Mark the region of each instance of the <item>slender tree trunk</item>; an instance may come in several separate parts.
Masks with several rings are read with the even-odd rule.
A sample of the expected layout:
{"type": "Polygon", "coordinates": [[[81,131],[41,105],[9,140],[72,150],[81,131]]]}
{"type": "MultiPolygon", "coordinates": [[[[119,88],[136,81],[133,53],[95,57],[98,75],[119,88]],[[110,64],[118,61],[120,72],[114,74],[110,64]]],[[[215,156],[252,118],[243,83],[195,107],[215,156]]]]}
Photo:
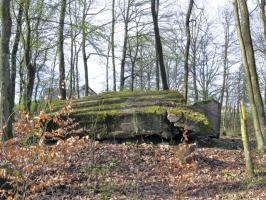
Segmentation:
{"type": "Polygon", "coordinates": [[[160,35],[158,23],[158,16],[156,12],[155,5],[155,0],[151,0],[151,9],[153,21],[155,37],[156,47],[156,52],[157,50],[159,60],[160,68],[162,83],[163,90],[168,90],[169,88],[167,81],[167,79],[165,67],[164,63],[163,52],[160,35]]]}
{"type": "Polygon", "coordinates": [[[226,134],[227,124],[228,107],[228,102],[229,96],[228,91],[228,87],[224,90],[226,90],[225,105],[223,113],[222,126],[223,134],[226,134]]]}
{"type": "Polygon", "coordinates": [[[50,78],[50,84],[48,92],[48,98],[51,99],[51,92],[53,91],[54,85],[54,80],[55,72],[54,74],[55,70],[56,62],[57,58],[58,48],[57,46],[56,50],[52,66],[51,65],[50,78]]]}
{"type": "Polygon", "coordinates": [[[249,177],[253,177],[254,175],[254,168],[253,163],[251,158],[251,154],[249,141],[249,137],[247,131],[247,123],[245,107],[243,101],[242,101],[240,105],[239,111],[240,115],[241,129],[242,141],[244,149],[244,153],[245,161],[247,172],[249,177]]]}
{"type": "MultiPolygon", "coordinates": [[[[130,87],[131,91],[134,91],[135,74],[135,70],[136,62],[139,50],[139,32],[137,28],[136,33],[136,48],[135,53],[136,54],[132,55],[132,47],[130,45],[130,41],[129,44],[129,49],[130,49],[129,51],[131,63],[132,67],[131,65],[131,85],[130,87]]],[[[137,26],[138,28],[138,23],[137,26]]]]}
{"type": "Polygon", "coordinates": [[[116,91],[116,73],[115,58],[115,46],[114,42],[115,26],[115,0],[113,0],[112,3],[112,23],[111,38],[111,43],[112,57],[113,73],[113,91],[116,91]]]}
{"type": "MultiPolygon", "coordinates": [[[[73,43],[74,41],[74,53],[73,64],[72,62],[73,66],[72,65],[73,69],[73,74],[72,78],[73,84],[73,90],[72,88],[74,95],[77,95],[76,86],[76,76],[75,65],[77,57],[77,38],[79,34],[77,29],[75,29],[74,34],[73,43]]],[[[74,23],[77,24],[78,24],[77,7],[77,3],[75,0],[74,5],[74,23]]]]}
{"type": "Polygon", "coordinates": [[[134,91],[134,83],[135,77],[134,79],[135,73],[135,63],[132,63],[131,70],[131,83],[130,90],[133,91],[134,91]]]}
{"type": "Polygon", "coordinates": [[[189,69],[188,62],[189,58],[190,42],[191,38],[190,27],[190,19],[194,2],[194,0],[190,0],[188,10],[187,12],[185,25],[186,29],[186,34],[187,40],[185,50],[184,57],[184,98],[186,103],[188,103],[188,83],[189,69]]]}
{"type": "MultiPolygon", "coordinates": [[[[31,86],[30,84],[31,95],[30,99],[32,99],[33,93],[33,91],[34,93],[35,108],[34,106],[33,110],[36,111],[37,109],[37,95],[39,87],[40,79],[39,73],[41,69],[44,65],[46,61],[46,59],[48,48],[45,51],[45,56],[42,65],[41,65],[37,67],[37,60],[40,54],[40,52],[38,48],[35,48],[34,58],[32,68],[35,70],[33,79],[32,84],[31,86]],[[37,75],[37,81],[35,85],[35,93],[34,90],[34,87],[35,75],[37,75]]],[[[41,18],[43,14],[43,10],[44,0],[41,0],[39,5],[41,6],[38,8],[38,12],[37,21],[34,26],[33,29],[35,30],[34,34],[32,34],[35,41],[37,47],[39,44],[39,34],[40,36],[39,27],[41,18]]],[[[31,103],[30,101],[30,105],[26,106],[30,108],[31,107],[31,103]]]]}
{"type": "MultiPolygon", "coordinates": [[[[263,133],[264,129],[261,123],[265,118],[263,103],[261,106],[259,99],[260,94],[256,69],[256,66],[254,58],[254,54],[250,32],[249,27],[250,27],[249,22],[249,14],[247,8],[246,2],[241,0],[240,1],[240,11],[241,15],[242,23],[240,21],[238,5],[238,0],[234,0],[234,12],[237,29],[238,36],[241,49],[242,58],[246,76],[247,80],[248,92],[250,100],[251,108],[253,116],[253,123],[255,131],[255,134],[257,142],[257,147],[259,151],[264,151],[264,147],[265,143],[263,133]],[[262,112],[264,116],[263,118],[262,112]],[[261,107],[262,106],[262,110],[261,107]]],[[[261,102],[262,104],[262,99],[261,102]]]]}
{"type": "Polygon", "coordinates": [[[73,85],[72,90],[72,92],[75,98],[76,92],[76,77],[75,79],[76,75],[75,70],[76,54],[77,50],[76,47],[76,43],[75,45],[76,41],[76,37],[75,36],[74,43],[74,52],[73,63],[73,67],[72,82],[73,82],[72,87],[73,85]]]}
{"type": "Polygon", "coordinates": [[[125,79],[124,75],[125,71],[125,63],[127,50],[128,34],[128,27],[129,19],[129,15],[131,0],[128,0],[127,10],[126,11],[126,15],[124,21],[124,40],[122,54],[121,68],[120,79],[120,91],[124,90],[125,79]]]}
{"type": "Polygon", "coordinates": [[[10,102],[11,102],[10,95],[10,64],[9,59],[10,55],[9,44],[11,35],[11,31],[12,23],[10,12],[10,0],[4,0],[0,1],[0,15],[1,25],[0,54],[0,127],[2,131],[2,140],[7,140],[13,137],[12,130],[12,122],[9,118],[11,113],[9,112],[12,110],[10,102]]]}
{"type": "Polygon", "coordinates": [[[66,0],[61,0],[61,9],[60,13],[59,30],[58,44],[59,46],[58,50],[59,56],[59,87],[60,95],[61,99],[65,100],[66,98],[66,87],[65,70],[64,51],[64,26],[66,7],[66,0]]]}
{"type": "Polygon", "coordinates": [[[134,89],[134,83],[135,69],[135,58],[137,57],[132,58],[132,49],[130,45],[130,41],[129,44],[129,49],[130,49],[129,51],[131,63],[131,81],[130,90],[133,91],[134,89]]]}
{"type": "Polygon", "coordinates": [[[193,80],[194,96],[194,101],[195,103],[198,102],[199,98],[198,91],[197,83],[197,79],[196,64],[196,52],[197,51],[193,52],[192,63],[192,68],[193,80]]]}
{"type": "Polygon", "coordinates": [[[155,71],[156,75],[156,90],[160,90],[160,70],[159,65],[158,54],[156,50],[155,67],[156,73],[155,71]]]}
{"type": "Polygon", "coordinates": [[[219,112],[221,116],[223,105],[224,99],[224,95],[227,81],[228,71],[228,55],[229,39],[229,22],[228,24],[227,19],[226,17],[226,22],[224,34],[225,34],[224,46],[223,69],[223,79],[221,92],[220,101],[220,108],[219,112]]]}
{"type": "MultiPolygon", "coordinates": [[[[156,58],[155,66],[156,64],[155,68],[156,66],[156,90],[160,90],[160,71],[159,62],[159,58],[157,48],[156,49],[155,53],[156,55],[155,59],[156,58]]],[[[160,0],[156,1],[156,12],[157,10],[156,14],[158,20],[159,10],[159,1],[160,0]]],[[[156,40],[155,42],[155,47],[156,45],[156,40]]]]}
{"type": "Polygon", "coordinates": [[[69,15],[71,27],[70,28],[71,45],[70,48],[70,75],[69,92],[69,98],[70,100],[73,96],[73,84],[74,80],[73,82],[74,66],[74,41],[75,39],[73,27],[72,12],[71,5],[71,1],[69,1],[69,15]]]}
{"type": "Polygon", "coordinates": [[[44,67],[47,60],[48,49],[46,49],[45,52],[42,64],[38,67],[36,74],[37,80],[35,87],[34,97],[35,105],[36,106],[34,110],[36,111],[37,109],[37,99],[39,87],[41,79],[40,74],[40,70],[44,67]]]}
{"type": "Polygon", "coordinates": [[[111,47],[111,45],[109,42],[107,51],[106,64],[106,92],[110,91],[109,90],[109,59],[111,47]]]}
{"type": "Polygon", "coordinates": [[[265,7],[266,5],[265,0],[258,0],[258,2],[260,9],[260,13],[263,27],[263,31],[265,43],[266,41],[266,18],[265,7]]]}
{"type": "Polygon", "coordinates": [[[88,69],[87,60],[86,47],[85,40],[86,42],[85,36],[85,32],[83,29],[82,39],[83,37],[82,42],[82,53],[83,59],[84,69],[85,85],[85,96],[88,96],[89,81],[88,78],[88,69]]]}
{"type": "Polygon", "coordinates": [[[151,90],[151,74],[152,66],[151,64],[148,68],[147,77],[147,89],[150,90],[151,90]]]}
{"type": "Polygon", "coordinates": [[[199,101],[199,95],[197,83],[197,72],[196,67],[197,61],[196,63],[197,53],[197,47],[198,37],[200,29],[201,28],[197,28],[197,27],[196,20],[194,24],[192,22],[192,37],[191,35],[192,41],[191,49],[192,53],[192,61],[191,65],[192,69],[192,74],[194,94],[194,101],[195,103],[199,101]]]}
{"type": "Polygon", "coordinates": [[[79,81],[79,74],[78,65],[79,55],[80,49],[79,49],[76,54],[76,61],[75,65],[76,71],[76,89],[78,97],[79,98],[80,98],[80,94],[79,81]]]}
{"type": "Polygon", "coordinates": [[[85,29],[86,25],[85,27],[86,21],[86,15],[87,5],[85,0],[84,4],[83,13],[82,22],[83,26],[82,33],[82,50],[83,58],[84,70],[85,86],[85,96],[88,96],[89,85],[88,74],[88,66],[87,61],[86,44],[86,40],[87,34],[85,29]]]}
{"type": "Polygon", "coordinates": [[[24,75],[23,66],[23,60],[22,60],[19,65],[19,75],[20,79],[19,94],[19,105],[23,104],[22,103],[23,97],[23,87],[25,84],[25,80],[23,79],[25,79],[24,75]]]}
{"type": "Polygon", "coordinates": [[[36,70],[34,65],[32,65],[31,60],[31,56],[32,52],[31,51],[31,39],[32,41],[31,32],[31,25],[29,13],[29,9],[31,1],[30,0],[26,0],[25,3],[25,9],[24,14],[25,12],[26,30],[26,37],[24,45],[24,64],[27,71],[26,77],[26,81],[25,83],[23,92],[24,92],[23,96],[23,100],[24,108],[27,112],[30,112],[31,100],[33,92],[34,82],[36,70]]]}
{"type": "Polygon", "coordinates": [[[225,33],[224,47],[223,68],[223,79],[221,92],[220,101],[221,105],[223,104],[224,94],[227,80],[228,68],[228,48],[229,40],[228,42],[229,38],[229,24],[226,24],[225,30],[224,35],[225,33]]]}
{"type": "MultiPolygon", "coordinates": [[[[11,69],[10,88],[10,104],[11,104],[10,108],[13,109],[10,111],[12,114],[15,103],[15,94],[16,80],[17,62],[17,55],[19,44],[21,33],[22,20],[23,12],[23,0],[20,0],[19,5],[19,9],[17,19],[17,23],[15,36],[12,50],[11,57],[11,69]]],[[[14,115],[12,115],[12,122],[14,119],[14,115]]]]}

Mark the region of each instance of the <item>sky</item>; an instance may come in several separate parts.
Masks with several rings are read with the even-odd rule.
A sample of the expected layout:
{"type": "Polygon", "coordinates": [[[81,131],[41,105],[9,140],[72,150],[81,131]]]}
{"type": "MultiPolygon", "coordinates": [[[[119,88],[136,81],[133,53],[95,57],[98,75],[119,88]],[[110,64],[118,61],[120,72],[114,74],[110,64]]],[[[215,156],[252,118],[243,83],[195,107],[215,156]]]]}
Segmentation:
{"type": "MultiPolygon", "coordinates": [[[[106,70],[105,66],[106,60],[104,59],[100,59],[96,56],[92,56],[88,61],[89,70],[89,86],[97,93],[103,92],[106,88],[105,83],[106,70]]],[[[199,7],[204,6],[209,14],[214,17],[218,17],[219,8],[226,3],[228,3],[228,0],[196,0],[198,8],[199,7]]],[[[121,44],[122,42],[123,37],[121,37],[121,33],[120,34],[116,34],[115,41],[117,44],[121,44]]],[[[119,70],[120,68],[119,61],[116,61],[117,76],[117,80],[119,80],[119,70]]],[[[83,66],[80,66],[81,72],[80,70],[82,80],[84,80],[83,77],[83,66]]],[[[188,0],[182,0],[177,2],[182,4],[188,2],[188,0]]],[[[111,70],[111,65],[110,67],[109,74],[111,75],[112,71],[111,70]]],[[[119,53],[116,53],[116,56],[119,56],[119,53]]],[[[112,80],[110,79],[109,83],[112,83],[112,80]]],[[[118,30],[118,32],[123,32],[123,31],[118,30]]],[[[84,81],[82,81],[82,84],[84,84],[84,81]]],[[[118,82],[117,85],[119,85],[118,82]]]]}

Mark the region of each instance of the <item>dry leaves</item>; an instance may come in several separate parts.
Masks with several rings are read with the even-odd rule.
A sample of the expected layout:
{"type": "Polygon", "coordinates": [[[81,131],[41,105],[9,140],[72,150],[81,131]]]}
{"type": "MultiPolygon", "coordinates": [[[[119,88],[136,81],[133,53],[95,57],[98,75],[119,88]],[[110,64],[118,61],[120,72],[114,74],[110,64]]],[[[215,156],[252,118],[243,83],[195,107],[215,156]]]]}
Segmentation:
{"type": "MultiPolygon", "coordinates": [[[[32,199],[40,200],[45,199],[205,199],[266,199],[266,156],[253,153],[256,166],[257,177],[253,180],[246,180],[245,169],[239,138],[223,138],[218,148],[197,148],[191,155],[186,158],[186,162],[180,162],[177,156],[177,146],[166,145],[138,144],[115,144],[101,143],[85,138],[73,136],[63,140],[58,136],[69,132],[61,126],[57,130],[49,132],[45,130],[44,134],[59,138],[54,145],[47,145],[40,143],[34,146],[22,146],[22,136],[35,132],[42,131],[42,123],[49,118],[43,111],[34,121],[30,120],[26,113],[22,113],[22,119],[14,126],[18,136],[0,145],[0,198],[9,199],[32,199]],[[224,148],[222,144],[230,144],[224,148]]],[[[68,117],[66,122],[57,116],[53,119],[63,125],[71,123],[68,117]]],[[[62,111],[66,114],[71,107],[67,107],[62,111]]]]}

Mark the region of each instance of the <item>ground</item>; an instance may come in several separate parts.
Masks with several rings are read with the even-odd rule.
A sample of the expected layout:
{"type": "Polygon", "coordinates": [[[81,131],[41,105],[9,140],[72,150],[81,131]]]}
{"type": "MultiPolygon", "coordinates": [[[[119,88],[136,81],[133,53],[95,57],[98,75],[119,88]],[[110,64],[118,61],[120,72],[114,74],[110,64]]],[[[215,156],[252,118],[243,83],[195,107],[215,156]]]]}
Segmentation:
{"type": "MultiPolygon", "coordinates": [[[[257,177],[250,179],[246,178],[245,168],[240,138],[232,137],[224,137],[211,148],[199,147],[189,156],[185,163],[178,162],[177,156],[177,146],[145,144],[147,143],[135,144],[131,142],[126,142],[122,144],[101,143],[86,139],[70,138],[65,141],[59,141],[55,146],[21,147],[16,148],[20,151],[30,149],[35,151],[34,157],[37,162],[38,155],[41,159],[34,166],[29,167],[24,164],[24,178],[16,183],[24,184],[26,199],[101,199],[215,199],[266,199],[266,155],[257,154],[253,148],[254,159],[257,177]]],[[[15,186],[15,180],[10,174],[9,178],[11,185],[15,186]]],[[[16,138],[7,145],[17,145],[16,138]]],[[[26,162],[33,162],[31,153],[31,158],[26,162]]],[[[2,194],[7,194],[7,191],[2,190],[2,194]]],[[[14,195],[14,192],[9,191],[9,195],[14,195]]],[[[24,152],[24,158],[29,155],[24,152]]],[[[19,191],[21,196],[24,191],[19,191]]],[[[15,149],[11,152],[15,153],[15,149]]]]}

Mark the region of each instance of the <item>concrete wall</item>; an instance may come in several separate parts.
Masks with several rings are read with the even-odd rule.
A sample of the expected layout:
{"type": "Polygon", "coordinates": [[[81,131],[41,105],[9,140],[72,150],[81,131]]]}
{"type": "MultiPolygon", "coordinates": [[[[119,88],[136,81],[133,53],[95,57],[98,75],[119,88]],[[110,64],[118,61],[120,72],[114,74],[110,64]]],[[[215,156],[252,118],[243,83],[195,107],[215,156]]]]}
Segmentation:
{"type": "Polygon", "coordinates": [[[209,120],[214,129],[218,138],[219,137],[220,127],[221,116],[220,109],[220,103],[214,100],[209,100],[211,101],[207,101],[199,102],[194,104],[193,107],[194,108],[199,111],[203,112],[209,120]]]}

